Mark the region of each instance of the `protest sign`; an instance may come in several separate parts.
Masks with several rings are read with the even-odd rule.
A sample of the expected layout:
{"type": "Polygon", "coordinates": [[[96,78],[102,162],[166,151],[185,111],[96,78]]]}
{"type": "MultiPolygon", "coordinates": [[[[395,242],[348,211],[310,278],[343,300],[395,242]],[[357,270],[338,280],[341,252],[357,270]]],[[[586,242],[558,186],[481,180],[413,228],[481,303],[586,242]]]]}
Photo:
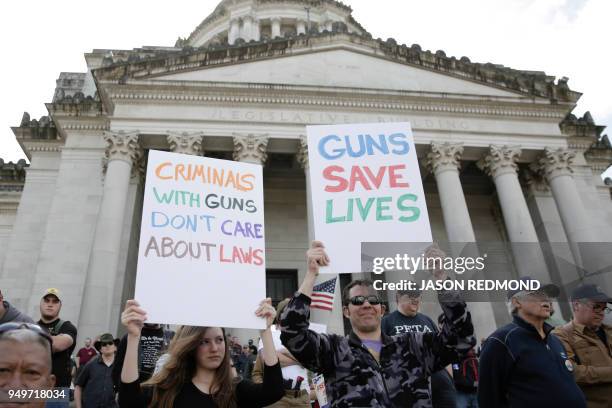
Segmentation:
{"type": "Polygon", "coordinates": [[[349,273],[361,271],[360,251],[362,241],[373,242],[393,241],[412,242],[432,242],[432,237],[415,146],[409,123],[376,123],[370,124],[307,126],[307,136],[309,159],[309,167],[315,238],[324,242],[332,264],[327,268],[322,268],[321,273],[349,273]]]}
{"type": "Polygon", "coordinates": [[[148,321],[155,323],[232,327],[264,329],[264,322],[254,314],[259,302],[265,298],[265,253],[262,169],[259,165],[151,150],[149,154],[143,207],[135,297],[148,314],[148,321]]]}

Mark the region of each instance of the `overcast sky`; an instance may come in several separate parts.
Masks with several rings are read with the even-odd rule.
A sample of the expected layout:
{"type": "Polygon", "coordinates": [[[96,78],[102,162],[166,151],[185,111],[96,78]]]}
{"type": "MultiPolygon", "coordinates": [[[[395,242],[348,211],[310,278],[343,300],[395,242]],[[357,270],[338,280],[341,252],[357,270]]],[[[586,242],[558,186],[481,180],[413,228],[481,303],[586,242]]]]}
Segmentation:
{"type": "MultiPolygon", "coordinates": [[[[447,56],[467,56],[474,62],[502,64],[515,69],[544,71],[549,75],[570,77],[569,88],[584,93],[574,113],[580,115],[589,110],[598,124],[609,126],[612,122],[612,102],[610,80],[612,61],[609,45],[609,22],[612,15],[612,0],[345,0],[353,9],[353,16],[376,38],[393,38],[408,45],[418,43],[424,49],[445,51],[447,56]]],[[[70,0],[20,2],[0,2],[0,36],[3,56],[2,71],[2,94],[0,100],[0,158],[9,161],[24,157],[9,127],[19,125],[23,112],[28,111],[33,119],[47,114],[44,103],[51,101],[59,72],[84,72],[86,68],[83,54],[95,48],[130,49],[146,45],[173,46],[178,36],[185,37],[219,4],[217,0],[176,0],[165,2],[131,0],[95,2],[70,0]]]]}

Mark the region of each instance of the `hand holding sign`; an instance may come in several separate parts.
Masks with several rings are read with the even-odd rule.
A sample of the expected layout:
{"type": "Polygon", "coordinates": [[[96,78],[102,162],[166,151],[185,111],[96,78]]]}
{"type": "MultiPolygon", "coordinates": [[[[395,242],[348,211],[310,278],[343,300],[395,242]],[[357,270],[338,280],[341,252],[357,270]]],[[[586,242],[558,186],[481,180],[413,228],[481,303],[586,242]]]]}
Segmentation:
{"type": "Polygon", "coordinates": [[[261,302],[255,313],[257,317],[264,318],[266,321],[266,330],[270,328],[274,321],[276,316],[276,311],[272,304],[271,298],[267,298],[262,301],[261,302]]]}
{"type": "Polygon", "coordinates": [[[145,311],[139,307],[141,305],[135,300],[128,300],[126,303],[126,307],[121,316],[121,321],[123,325],[127,328],[128,335],[135,337],[139,337],[145,321],[147,320],[147,316],[145,311]]]}
{"type": "Polygon", "coordinates": [[[329,258],[326,253],[324,247],[323,243],[320,241],[313,241],[311,244],[311,248],[307,252],[307,256],[308,272],[316,276],[319,274],[319,270],[320,266],[328,266],[330,262],[329,258]]]}

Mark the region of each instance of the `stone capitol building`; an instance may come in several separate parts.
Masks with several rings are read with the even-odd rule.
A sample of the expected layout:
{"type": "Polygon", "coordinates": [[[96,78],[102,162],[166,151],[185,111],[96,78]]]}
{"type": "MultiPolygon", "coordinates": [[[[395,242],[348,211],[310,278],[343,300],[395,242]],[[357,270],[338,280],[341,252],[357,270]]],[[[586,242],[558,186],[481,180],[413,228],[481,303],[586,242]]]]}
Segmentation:
{"type": "MultiPolygon", "coordinates": [[[[130,50],[96,49],[85,54],[88,70],[84,73],[60,72],[53,98],[46,105],[49,115],[35,120],[25,113],[19,125],[11,129],[31,162],[0,163],[0,290],[14,306],[38,319],[40,295],[50,286],[63,291],[62,317],[77,325],[81,339],[120,330],[119,313],[134,291],[147,151],[154,149],[261,164],[264,168],[267,292],[276,302],[294,293],[305,274],[305,252],[312,234],[305,125],[411,121],[419,159],[434,239],[455,242],[556,243],[560,256],[577,257],[576,244],[585,242],[612,243],[612,190],[598,177],[612,162],[610,141],[588,113],[579,118],[571,113],[582,93],[569,88],[567,78],[557,79],[538,71],[523,71],[422,49],[418,44],[407,45],[393,39],[378,39],[352,17],[352,8],[335,0],[224,0],[185,38],[179,38],[174,47],[146,47],[130,50]]],[[[509,319],[505,306],[483,303],[471,307],[478,337],[484,337],[509,319]]],[[[538,277],[560,284],[578,279],[577,272],[555,269],[556,257],[536,260],[538,277]]],[[[333,312],[313,310],[312,320],[328,325],[328,332],[344,332],[340,300],[337,294],[333,312]]],[[[492,255],[505,276],[517,278],[528,268],[520,258],[502,251],[492,255]]],[[[426,303],[422,309],[436,320],[438,305],[426,303]]],[[[600,281],[611,289],[611,273],[600,281]]],[[[351,280],[351,275],[340,275],[340,286],[351,280]]],[[[569,320],[570,310],[562,306],[560,315],[569,320]]],[[[256,337],[243,329],[236,332],[241,337],[256,337]]],[[[393,309],[394,293],[386,294],[393,309]]]]}

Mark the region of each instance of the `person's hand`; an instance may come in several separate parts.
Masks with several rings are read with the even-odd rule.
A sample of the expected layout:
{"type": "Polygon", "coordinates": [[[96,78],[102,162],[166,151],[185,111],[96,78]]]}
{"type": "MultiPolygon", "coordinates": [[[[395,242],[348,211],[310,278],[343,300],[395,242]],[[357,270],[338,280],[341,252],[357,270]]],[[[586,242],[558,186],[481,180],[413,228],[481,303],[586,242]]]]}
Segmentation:
{"type": "Polygon", "coordinates": [[[261,301],[259,306],[255,312],[256,316],[264,318],[266,322],[266,330],[270,328],[274,321],[276,316],[276,311],[272,304],[271,298],[267,298],[261,301]]]}
{"type": "Polygon", "coordinates": [[[440,249],[437,243],[434,243],[426,249],[424,255],[425,259],[433,259],[427,262],[435,266],[430,270],[434,278],[438,280],[444,280],[448,278],[446,272],[443,267],[444,259],[446,257],[446,253],[440,249]],[[440,268],[437,267],[440,266],[440,268]]]}
{"type": "Polygon", "coordinates": [[[127,328],[127,331],[130,336],[140,336],[142,328],[144,325],[144,323],[147,319],[146,312],[139,307],[139,303],[135,300],[128,300],[126,303],[126,307],[121,316],[121,321],[123,325],[127,328]]]}
{"type": "Polygon", "coordinates": [[[311,246],[307,253],[308,272],[314,274],[316,277],[319,273],[319,268],[322,266],[328,266],[330,262],[329,258],[325,251],[323,243],[319,241],[312,241],[311,246]]]}

